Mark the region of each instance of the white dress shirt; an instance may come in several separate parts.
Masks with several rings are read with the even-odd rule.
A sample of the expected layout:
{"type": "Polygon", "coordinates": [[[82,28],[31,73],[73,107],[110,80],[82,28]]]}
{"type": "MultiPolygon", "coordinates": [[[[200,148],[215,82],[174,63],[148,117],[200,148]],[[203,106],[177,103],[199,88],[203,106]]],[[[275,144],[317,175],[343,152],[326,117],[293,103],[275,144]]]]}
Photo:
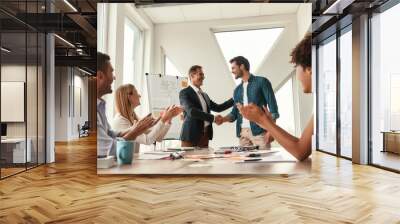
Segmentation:
{"type": "Polygon", "coordinates": [[[112,155],[116,155],[116,145],[117,137],[119,133],[115,132],[111,129],[106,116],[105,106],[106,102],[102,99],[97,98],[97,155],[99,156],[112,155]]]}
{"type": "MultiPolygon", "coordinates": [[[[135,152],[139,152],[140,146],[140,144],[149,145],[150,145],[157,141],[157,142],[161,142],[169,130],[171,126],[170,124],[166,124],[160,120],[151,128],[150,132],[144,133],[136,137],[135,142],[135,152]]],[[[130,121],[119,113],[117,113],[114,117],[112,124],[112,126],[113,130],[120,131],[124,131],[130,128],[135,127],[136,124],[131,125],[130,121]]]]}
{"type": "MultiPolygon", "coordinates": [[[[248,101],[247,90],[248,82],[243,82],[243,106],[248,105],[248,101]]],[[[242,128],[250,128],[250,121],[247,119],[243,117],[242,118],[242,128]]]]}
{"type": "MultiPolygon", "coordinates": [[[[190,84],[190,87],[194,89],[194,90],[197,94],[200,101],[203,112],[208,113],[207,109],[207,105],[203,95],[202,94],[202,90],[194,85],[192,84],[190,84]]],[[[206,127],[210,125],[210,122],[206,121],[204,121],[204,127],[206,127]]]]}

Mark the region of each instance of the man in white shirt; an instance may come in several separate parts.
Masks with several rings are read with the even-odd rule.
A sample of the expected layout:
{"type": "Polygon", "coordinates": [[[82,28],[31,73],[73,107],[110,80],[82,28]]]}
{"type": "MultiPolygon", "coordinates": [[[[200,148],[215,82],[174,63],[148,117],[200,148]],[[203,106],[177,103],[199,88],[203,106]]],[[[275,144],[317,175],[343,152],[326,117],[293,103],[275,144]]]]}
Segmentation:
{"type": "Polygon", "coordinates": [[[204,78],[204,73],[202,67],[198,65],[194,65],[189,70],[190,86],[182,90],[179,95],[180,103],[184,109],[184,121],[182,127],[180,139],[183,147],[193,146],[204,147],[208,147],[209,140],[212,140],[213,134],[212,123],[214,122],[218,123],[223,118],[219,115],[214,117],[211,113],[211,111],[221,112],[233,106],[233,99],[228,100],[222,104],[218,104],[212,101],[207,94],[203,92],[201,88],[204,78]]]}
{"type": "Polygon", "coordinates": [[[145,132],[149,128],[151,127],[155,120],[150,116],[143,119],[139,121],[135,127],[125,131],[121,132],[116,132],[111,129],[106,116],[106,107],[105,102],[102,98],[104,95],[112,93],[112,89],[111,85],[115,78],[113,74],[113,68],[110,62],[110,58],[108,55],[98,52],[97,55],[97,71],[96,75],[97,83],[97,153],[98,157],[101,157],[116,154],[116,142],[119,137],[122,140],[133,140],[139,135],[145,132]]]}
{"type": "Polygon", "coordinates": [[[270,133],[255,123],[251,122],[240,114],[236,104],[245,105],[254,104],[261,108],[268,107],[274,121],[279,117],[278,107],[273,89],[271,83],[267,78],[250,73],[250,63],[244,56],[237,56],[230,60],[232,71],[236,79],[242,78],[242,82],[234,89],[234,97],[235,104],[232,109],[231,113],[222,118],[220,123],[217,122],[218,125],[225,122],[232,122],[236,121],[236,135],[239,139],[240,146],[258,146],[260,150],[270,148],[270,144],[273,139],[270,133]]]}

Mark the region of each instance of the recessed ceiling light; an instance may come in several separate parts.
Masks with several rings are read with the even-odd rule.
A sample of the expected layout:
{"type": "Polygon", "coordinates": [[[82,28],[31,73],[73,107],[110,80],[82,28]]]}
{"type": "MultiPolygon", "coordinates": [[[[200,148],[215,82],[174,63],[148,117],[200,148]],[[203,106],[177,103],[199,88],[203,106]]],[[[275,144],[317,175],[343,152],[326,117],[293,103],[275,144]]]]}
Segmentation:
{"type": "Polygon", "coordinates": [[[60,36],[56,34],[53,35],[63,42],[68,45],[72,47],[73,48],[75,48],[75,45],[74,45],[70,42],[60,36]]]}
{"type": "Polygon", "coordinates": [[[325,10],[324,11],[322,14],[326,15],[327,14],[342,14],[344,9],[354,2],[354,0],[337,0],[325,10]]]}
{"type": "Polygon", "coordinates": [[[4,47],[1,47],[1,51],[3,51],[7,53],[10,53],[12,51],[4,47]]]}
{"type": "Polygon", "coordinates": [[[78,12],[78,11],[68,0],[64,0],[64,1],[73,11],[78,12]]]}
{"type": "Polygon", "coordinates": [[[93,75],[87,71],[82,69],[78,67],[78,71],[79,70],[84,73],[88,75],[93,75]]]}

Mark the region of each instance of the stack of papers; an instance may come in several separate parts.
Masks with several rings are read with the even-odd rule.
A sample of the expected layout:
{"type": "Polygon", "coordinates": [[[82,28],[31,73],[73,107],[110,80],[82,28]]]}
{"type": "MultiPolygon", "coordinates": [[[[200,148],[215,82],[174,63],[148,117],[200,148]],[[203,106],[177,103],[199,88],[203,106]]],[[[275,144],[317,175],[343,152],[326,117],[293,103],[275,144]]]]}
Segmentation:
{"type": "Polygon", "coordinates": [[[166,158],[170,156],[170,152],[144,152],[146,153],[139,154],[138,159],[141,160],[153,160],[162,159],[166,158]]]}

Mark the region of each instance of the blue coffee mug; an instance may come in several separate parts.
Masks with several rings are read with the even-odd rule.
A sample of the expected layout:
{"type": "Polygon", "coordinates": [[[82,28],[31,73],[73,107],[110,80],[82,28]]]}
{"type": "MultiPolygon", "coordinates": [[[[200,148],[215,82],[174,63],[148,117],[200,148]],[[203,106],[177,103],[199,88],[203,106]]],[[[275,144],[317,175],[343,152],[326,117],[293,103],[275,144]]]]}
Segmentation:
{"type": "Polygon", "coordinates": [[[132,141],[117,141],[117,158],[118,164],[132,164],[134,148],[134,142],[132,141]]]}

